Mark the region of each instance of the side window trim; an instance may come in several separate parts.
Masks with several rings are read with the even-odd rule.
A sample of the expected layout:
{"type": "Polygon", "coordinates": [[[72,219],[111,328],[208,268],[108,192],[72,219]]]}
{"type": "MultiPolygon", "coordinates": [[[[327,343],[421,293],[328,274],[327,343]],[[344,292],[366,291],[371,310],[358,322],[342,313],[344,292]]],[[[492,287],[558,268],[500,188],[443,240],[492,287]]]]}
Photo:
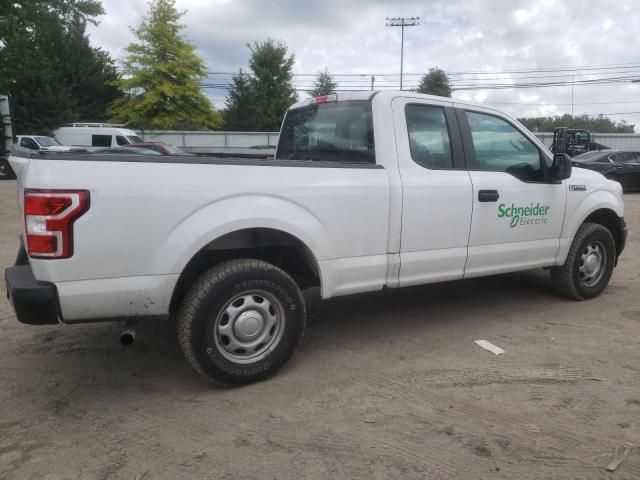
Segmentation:
{"type": "MultiPolygon", "coordinates": [[[[454,168],[454,161],[451,135],[447,117],[443,106],[439,105],[433,105],[416,102],[404,104],[404,117],[407,133],[407,140],[409,143],[409,151],[411,158],[414,163],[427,170],[450,170],[454,168]],[[411,107],[415,107],[427,109],[432,109],[441,112],[444,123],[444,127],[447,133],[448,147],[451,165],[446,167],[427,166],[414,157],[414,153],[412,150],[412,142],[411,144],[412,134],[409,130],[409,111],[411,107]]],[[[445,146],[443,143],[443,149],[445,146]]]]}
{"type": "Polygon", "coordinates": [[[505,122],[518,132],[535,147],[539,154],[540,163],[544,170],[544,180],[540,181],[525,181],[509,172],[503,172],[516,178],[524,183],[550,183],[549,176],[549,166],[546,160],[546,157],[541,149],[533,142],[528,137],[518,126],[513,124],[510,120],[499,115],[479,110],[475,110],[471,108],[455,107],[455,111],[459,126],[462,139],[462,143],[464,150],[465,165],[467,170],[472,171],[493,171],[476,167],[475,149],[469,123],[467,118],[466,111],[484,115],[492,116],[505,122]]]}
{"type": "MultiPolygon", "coordinates": [[[[466,170],[466,165],[460,127],[456,115],[455,109],[450,106],[446,106],[438,104],[433,104],[422,102],[412,102],[405,103],[403,110],[403,119],[407,133],[406,140],[410,144],[409,131],[407,123],[406,108],[413,105],[428,107],[441,108],[444,112],[446,126],[449,137],[449,141],[452,157],[452,167],[446,168],[440,168],[430,169],[420,164],[411,158],[411,161],[425,170],[466,170]]],[[[408,146],[409,154],[411,155],[410,145],[408,146]]]]}

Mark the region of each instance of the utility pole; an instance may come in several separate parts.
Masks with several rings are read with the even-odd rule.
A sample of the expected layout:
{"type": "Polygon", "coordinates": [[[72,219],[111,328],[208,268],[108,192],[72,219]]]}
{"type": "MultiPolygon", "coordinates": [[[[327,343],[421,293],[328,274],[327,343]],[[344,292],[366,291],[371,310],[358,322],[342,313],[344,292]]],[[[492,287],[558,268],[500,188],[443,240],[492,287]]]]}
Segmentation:
{"type": "Polygon", "coordinates": [[[403,17],[395,17],[391,18],[387,17],[386,20],[386,26],[391,27],[401,27],[401,50],[400,73],[400,90],[404,89],[403,88],[403,54],[404,32],[404,26],[416,26],[420,25],[419,21],[419,17],[411,17],[407,18],[403,17]]]}
{"type": "Polygon", "coordinates": [[[575,83],[574,79],[574,75],[572,75],[571,92],[571,114],[573,118],[574,112],[574,87],[575,83]]]}

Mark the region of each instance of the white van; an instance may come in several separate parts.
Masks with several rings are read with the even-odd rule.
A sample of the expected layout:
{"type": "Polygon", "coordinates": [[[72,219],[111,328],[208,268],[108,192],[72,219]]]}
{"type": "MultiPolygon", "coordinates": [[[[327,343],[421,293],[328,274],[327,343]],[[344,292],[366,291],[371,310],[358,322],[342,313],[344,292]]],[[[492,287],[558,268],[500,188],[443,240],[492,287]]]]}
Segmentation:
{"type": "Polygon", "coordinates": [[[54,136],[61,144],[66,145],[86,147],[114,147],[123,146],[134,143],[141,143],[144,141],[132,130],[126,129],[116,125],[93,123],[73,123],[75,124],[64,125],[53,132],[54,136]]]}

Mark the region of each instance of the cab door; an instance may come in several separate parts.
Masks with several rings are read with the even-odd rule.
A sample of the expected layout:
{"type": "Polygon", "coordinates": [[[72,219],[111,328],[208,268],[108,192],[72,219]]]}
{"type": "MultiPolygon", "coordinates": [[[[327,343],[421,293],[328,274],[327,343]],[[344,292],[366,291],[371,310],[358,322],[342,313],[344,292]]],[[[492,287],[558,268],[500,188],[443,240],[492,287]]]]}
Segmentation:
{"type": "Polygon", "coordinates": [[[473,213],[469,238],[468,260],[465,269],[465,277],[469,277],[553,265],[559,247],[559,240],[564,219],[566,198],[566,184],[554,183],[549,177],[551,158],[530,133],[507,117],[487,109],[461,107],[456,108],[465,149],[465,157],[473,188],[473,213]]]}
{"type": "Polygon", "coordinates": [[[467,257],[467,246],[472,210],[471,181],[464,164],[464,158],[457,120],[451,102],[401,97],[396,97],[392,103],[398,165],[402,186],[401,236],[399,286],[404,286],[462,278],[467,257]]]}

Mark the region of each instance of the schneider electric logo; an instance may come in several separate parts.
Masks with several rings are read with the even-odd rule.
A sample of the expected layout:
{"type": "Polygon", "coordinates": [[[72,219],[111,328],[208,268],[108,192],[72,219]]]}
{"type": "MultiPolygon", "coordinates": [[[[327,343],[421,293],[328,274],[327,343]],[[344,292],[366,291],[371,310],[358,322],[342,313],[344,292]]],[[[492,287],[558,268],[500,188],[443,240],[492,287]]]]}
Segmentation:
{"type": "Polygon", "coordinates": [[[510,219],[510,227],[513,228],[520,225],[527,225],[544,224],[548,223],[548,218],[547,216],[551,206],[545,206],[538,203],[535,204],[531,203],[530,205],[525,207],[512,204],[509,206],[501,203],[498,207],[498,218],[506,218],[510,219]]]}

